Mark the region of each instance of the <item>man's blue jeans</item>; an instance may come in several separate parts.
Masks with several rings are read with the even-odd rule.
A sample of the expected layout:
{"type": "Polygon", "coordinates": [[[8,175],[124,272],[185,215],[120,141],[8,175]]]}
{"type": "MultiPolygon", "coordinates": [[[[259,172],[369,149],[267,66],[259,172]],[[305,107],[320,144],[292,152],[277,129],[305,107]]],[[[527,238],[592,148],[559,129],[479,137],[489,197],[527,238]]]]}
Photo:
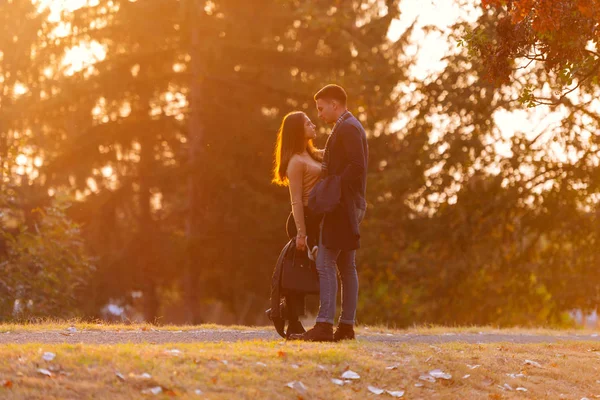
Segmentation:
{"type": "MultiPolygon", "coordinates": [[[[339,322],[346,324],[354,325],[355,321],[359,287],[355,261],[356,250],[346,251],[331,249],[324,246],[320,239],[316,265],[317,271],[319,276],[320,286],[320,305],[318,315],[316,321],[333,324],[336,310],[336,301],[338,285],[337,278],[337,272],[339,271],[342,289],[342,309],[339,322]]],[[[357,209],[357,216],[359,224],[362,220],[366,211],[357,209]]]]}

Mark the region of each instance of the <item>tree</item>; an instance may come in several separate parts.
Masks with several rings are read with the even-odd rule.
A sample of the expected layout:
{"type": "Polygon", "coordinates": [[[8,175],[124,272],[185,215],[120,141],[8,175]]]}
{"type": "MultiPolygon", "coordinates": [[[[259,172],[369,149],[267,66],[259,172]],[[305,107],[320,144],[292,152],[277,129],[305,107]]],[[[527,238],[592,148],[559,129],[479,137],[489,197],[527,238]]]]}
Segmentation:
{"type": "MultiPolygon", "coordinates": [[[[262,314],[262,299],[268,291],[268,279],[275,257],[285,238],[283,227],[288,207],[287,193],[269,185],[272,147],[279,119],[290,109],[311,110],[313,93],[325,82],[336,81],[355,94],[352,109],[372,129],[383,135],[390,130],[385,122],[394,119],[399,105],[394,100],[397,83],[405,75],[407,58],[401,57],[405,39],[391,44],[386,37],[389,25],[398,12],[398,1],[385,1],[386,13],[382,13],[382,4],[356,2],[335,6],[324,4],[302,6],[296,2],[263,1],[259,4],[224,1],[206,3],[197,19],[184,8],[170,7],[170,2],[156,0],[143,2],[105,1],[67,13],[62,17],[72,28],[61,40],[69,46],[94,43],[103,48],[104,57],[71,74],[58,74],[53,83],[53,98],[42,103],[49,112],[41,116],[37,124],[54,135],[54,141],[39,141],[53,150],[47,154],[39,179],[47,189],[65,188],[79,193],[80,200],[70,213],[85,225],[85,234],[99,261],[94,290],[95,308],[111,297],[142,289],[146,303],[146,318],[152,320],[160,312],[161,292],[189,285],[187,308],[197,313],[203,303],[220,300],[243,322],[262,314]],[[193,83],[199,83],[202,95],[199,101],[192,101],[193,83]],[[192,271],[182,275],[186,247],[192,271]],[[199,120],[202,126],[202,140],[193,141],[199,120]],[[202,40],[193,45],[194,30],[200,30],[202,40]],[[278,224],[265,224],[274,214],[282,221],[278,224]],[[196,184],[197,198],[185,189],[196,184]],[[161,208],[149,205],[160,197],[161,208]],[[201,151],[191,149],[199,144],[201,151]]],[[[188,312],[187,321],[194,322],[201,318],[188,312]]]]}
{"type": "MultiPolygon", "coordinates": [[[[566,323],[565,313],[574,307],[591,308],[598,300],[597,293],[600,277],[595,270],[600,262],[592,247],[597,241],[597,195],[598,191],[597,148],[594,136],[595,122],[582,123],[590,110],[580,106],[571,107],[557,125],[540,125],[536,133],[518,129],[510,136],[501,131],[498,123],[501,117],[519,108],[510,86],[500,90],[489,76],[487,60],[459,46],[454,54],[447,55],[445,69],[422,82],[414,82],[415,91],[401,98],[407,124],[397,135],[382,136],[371,141],[371,148],[376,150],[370,166],[369,191],[373,202],[364,225],[364,246],[359,256],[361,276],[360,316],[367,323],[393,321],[401,327],[416,323],[528,325],[566,323]],[[557,158],[549,149],[561,150],[569,156],[557,158]]],[[[497,24],[496,14],[484,12],[474,24],[458,23],[449,39],[458,42],[469,32],[476,31],[493,37],[497,24]]]]}
{"type": "Polygon", "coordinates": [[[28,228],[24,223],[23,213],[14,206],[17,193],[13,190],[8,190],[0,195],[0,207],[3,217],[3,223],[0,227],[0,234],[3,241],[3,248],[0,254],[0,270],[2,277],[0,281],[0,319],[7,320],[15,318],[48,317],[70,318],[83,316],[83,308],[84,300],[94,266],[81,234],[80,226],[67,217],[66,212],[69,204],[63,200],[55,200],[49,206],[32,210],[34,222],[32,228],[28,228]]]}
{"type": "Polygon", "coordinates": [[[570,93],[578,89],[590,93],[598,86],[599,80],[600,56],[596,50],[599,37],[598,25],[600,21],[600,3],[596,0],[560,0],[554,1],[532,0],[482,0],[481,4],[486,12],[495,14],[497,20],[495,32],[489,34],[478,28],[464,37],[474,53],[481,57],[486,68],[488,78],[498,84],[508,83],[518,69],[525,68],[527,73],[529,65],[541,64],[538,74],[539,80],[534,86],[539,89],[544,81],[551,84],[555,93],[545,96],[532,93],[533,84],[524,90],[522,100],[530,105],[542,104],[557,105],[570,93]],[[517,68],[516,62],[524,65],[517,68]]]}

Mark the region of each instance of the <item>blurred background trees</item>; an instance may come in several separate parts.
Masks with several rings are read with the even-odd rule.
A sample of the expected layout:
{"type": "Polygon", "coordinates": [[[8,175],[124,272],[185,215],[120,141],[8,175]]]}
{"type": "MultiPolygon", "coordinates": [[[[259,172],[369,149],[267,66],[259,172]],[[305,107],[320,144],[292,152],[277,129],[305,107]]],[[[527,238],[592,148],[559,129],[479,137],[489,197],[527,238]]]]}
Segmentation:
{"type": "MultiPolygon", "coordinates": [[[[350,96],[350,109],[367,127],[370,143],[368,207],[358,259],[361,286],[359,322],[403,326],[419,323],[529,325],[568,323],[565,313],[574,308],[595,309],[598,293],[595,252],[598,179],[593,106],[580,101],[584,93],[573,92],[557,112],[560,124],[507,134],[502,122],[531,101],[533,76],[548,76],[541,66],[512,80],[490,79],[490,61],[479,50],[486,37],[495,37],[507,11],[499,7],[478,11],[479,3],[465,1],[462,7],[475,10],[476,20],[458,20],[443,39],[452,44],[441,69],[425,78],[416,76],[415,29],[430,30],[407,24],[390,36],[407,0],[355,0],[346,2],[149,0],[144,1],[98,0],[73,2],[71,8],[48,8],[48,2],[10,1],[0,5],[3,30],[0,39],[0,159],[2,163],[2,249],[0,267],[12,280],[4,282],[2,318],[14,318],[15,301],[32,315],[101,317],[107,303],[128,306],[139,314],[128,316],[156,322],[191,323],[207,322],[265,324],[271,270],[286,239],[284,224],[290,209],[288,192],[269,184],[276,129],[287,111],[302,109],[317,123],[311,95],[329,81],[345,86],[350,96]]],[[[325,134],[316,143],[323,147],[325,134]]]]}

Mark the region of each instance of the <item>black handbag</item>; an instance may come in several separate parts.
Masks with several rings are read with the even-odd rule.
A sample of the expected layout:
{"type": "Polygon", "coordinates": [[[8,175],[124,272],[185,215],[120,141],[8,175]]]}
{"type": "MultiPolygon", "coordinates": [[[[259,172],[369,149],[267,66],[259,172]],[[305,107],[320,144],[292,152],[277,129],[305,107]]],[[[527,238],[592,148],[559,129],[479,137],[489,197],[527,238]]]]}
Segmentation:
{"type": "Polygon", "coordinates": [[[290,292],[308,294],[319,294],[319,280],[315,262],[309,259],[307,251],[296,251],[295,239],[292,239],[284,259],[282,267],[281,288],[286,292],[290,292]]]}

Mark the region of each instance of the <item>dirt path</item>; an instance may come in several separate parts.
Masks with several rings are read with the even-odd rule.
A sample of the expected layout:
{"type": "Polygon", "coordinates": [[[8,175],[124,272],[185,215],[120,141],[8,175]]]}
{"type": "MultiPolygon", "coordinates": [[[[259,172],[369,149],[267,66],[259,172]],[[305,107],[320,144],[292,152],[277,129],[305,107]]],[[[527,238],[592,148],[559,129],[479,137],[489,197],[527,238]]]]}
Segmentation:
{"type": "MultiPolygon", "coordinates": [[[[201,329],[197,330],[175,331],[158,330],[132,331],[83,330],[74,332],[63,331],[13,332],[0,333],[0,344],[51,343],[115,344],[120,343],[184,343],[207,342],[229,342],[255,340],[282,340],[274,330],[263,329],[251,330],[215,329],[201,329]]],[[[356,335],[359,341],[370,342],[409,343],[432,343],[463,342],[477,344],[508,342],[506,343],[549,343],[563,341],[589,341],[600,342],[600,337],[596,334],[574,334],[558,335],[481,333],[477,334],[469,333],[450,333],[438,335],[409,333],[405,334],[386,334],[365,333],[356,335]]]]}

